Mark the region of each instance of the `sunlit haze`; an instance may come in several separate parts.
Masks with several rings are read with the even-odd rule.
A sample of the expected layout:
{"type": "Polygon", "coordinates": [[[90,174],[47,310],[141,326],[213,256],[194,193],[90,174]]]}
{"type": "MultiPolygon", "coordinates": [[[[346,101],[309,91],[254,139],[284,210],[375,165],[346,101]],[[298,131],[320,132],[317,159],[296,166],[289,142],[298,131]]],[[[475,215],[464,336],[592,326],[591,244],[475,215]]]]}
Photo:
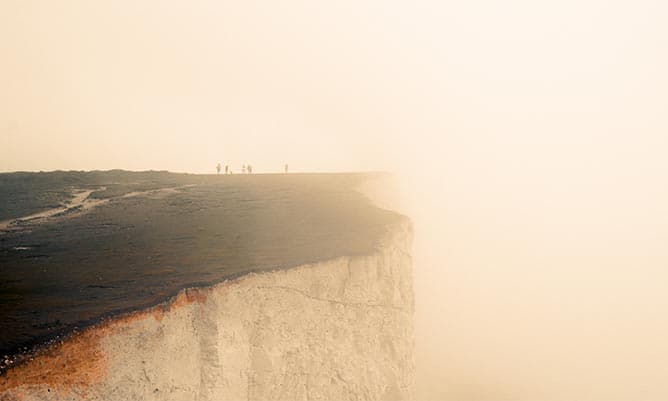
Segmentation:
{"type": "Polygon", "coordinates": [[[415,227],[415,261],[417,394],[420,399],[471,400],[668,400],[668,295],[665,285],[668,279],[668,118],[668,3],[657,1],[564,0],[560,1],[335,1],[232,2],[226,1],[2,1],[0,9],[0,171],[124,169],[214,173],[218,161],[238,170],[248,162],[259,172],[279,172],[287,162],[293,171],[392,171],[400,178],[401,198],[383,201],[411,216],[415,227]]]}

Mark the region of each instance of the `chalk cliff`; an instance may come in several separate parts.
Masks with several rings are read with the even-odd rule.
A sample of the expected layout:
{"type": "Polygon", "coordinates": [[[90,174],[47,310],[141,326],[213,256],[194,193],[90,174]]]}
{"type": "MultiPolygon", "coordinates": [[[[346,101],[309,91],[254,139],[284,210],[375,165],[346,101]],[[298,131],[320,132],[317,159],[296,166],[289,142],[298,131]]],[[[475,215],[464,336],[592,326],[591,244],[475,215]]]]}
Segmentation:
{"type": "Polygon", "coordinates": [[[147,400],[400,400],[412,398],[414,376],[413,343],[413,302],[410,223],[405,220],[391,225],[372,253],[361,256],[346,256],[288,269],[249,274],[208,287],[183,290],[168,302],[150,309],[107,320],[69,338],[5,373],[0,380],[0,399],[147,400]]]}

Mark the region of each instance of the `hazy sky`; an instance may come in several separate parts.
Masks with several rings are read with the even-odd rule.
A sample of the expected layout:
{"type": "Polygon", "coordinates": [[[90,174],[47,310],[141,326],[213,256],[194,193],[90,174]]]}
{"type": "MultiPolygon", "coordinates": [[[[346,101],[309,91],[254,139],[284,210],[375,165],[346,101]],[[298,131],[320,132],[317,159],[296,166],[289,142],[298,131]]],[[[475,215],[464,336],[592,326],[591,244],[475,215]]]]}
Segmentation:
{"type": "Polygon", "coordinates": [[[416,222],[416,273],[419,382],[421,396],[446,399],[591,399],[664,400],[668,398],[668,298],[665,285],[668,281],[668,118],[668,3],[660,1],[567,0],[555,1],[241,1],[1,1],[0,12],[0,171],[115,168],[210,172],[219,160],[237,167],[251,162],[257,171],[277,171],[286,161],[297,170],[393,170],[403,178],[405,206],[416,222]]]}
{"type": "Polygon", "coordinates": [[[4,153],[0,170],[123,168],[210,172],[219,159],[234,165],[253,162],[257,170],[280,169],[286,161],[301,170],[341,170],[389,168],[385,143],[389,134],[399,133],[388,118],[408,100],[406,86],[415,86],[411,62],[404,60],[412,50],[402,37],[400,6],[381,10],[381,4],[290,2],[62,1],[4,1],[0,7],[0,47],[2,58],[0,116],[4,153]]]}
{"type": "Polygon", "coordinates": [[[274,169],[287,161],[302,169],[329,170],[416,168],[415,153],[427,152],[426,159],[461,157],[477,163],[470,153],[523,167],[527,161],[545,166],[555,160],[570,160],[570,169],[582,167],[592,150],[600,150],[604,163],[625,153],[659,152],[664,142],[662,112],[666,97],[666,6],[661,1],[482,1],[448,2],[349,1],[226,2],[222,1],[46,1],[4,0],[0,6],[0,134],[4,150],[0,170],[127,168],[209,172],[217,160],[255,163],[258,169],[274,169]]]}
{"type": "Polygon", "coordinates": [[[304,170],[416,169],[416,153],[433,166],[437,158],[461,157],[477,164],[480,157],[524,168],[527,161],[548,169],[556,159],[570,161],[565,168],[576,169],[600,161],[590,152],[599,151],[602,163],[648,151],[659,152],[664,142],[662,113],[666,99],[666,7],[661,1],[480,1],[452,2],[340,1],[233,2],[219,1],[4,1],[0,7],[0,131],[4,150],[0,170],[124,168],[209,172],[219,159],[235,164],[252,161],[260,169],[273,169],[287,161],[304,170]]]}

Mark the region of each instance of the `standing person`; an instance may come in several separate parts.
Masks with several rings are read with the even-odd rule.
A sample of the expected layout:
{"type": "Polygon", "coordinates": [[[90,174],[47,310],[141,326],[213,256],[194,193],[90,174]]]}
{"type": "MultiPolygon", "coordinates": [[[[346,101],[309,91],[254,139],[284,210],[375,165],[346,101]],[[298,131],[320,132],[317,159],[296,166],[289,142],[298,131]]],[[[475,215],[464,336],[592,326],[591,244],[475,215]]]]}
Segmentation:
{"type": "Polygon", "coordinates": [[[247,166],[248,174],[252,174],[252,166],[250,165],[247,166]]]}
{"type": "Polygon", "coordinates": [[[225,165],[225,174],[229,174],[229,165],[225,165]]]}
{"type": "Polygon", "coordinates": [[[221,169],[221,165],[219,162],[216,167],[217,173],[218,174],[220,174],[221,169]]]}
{"type": "Polygon", "coordinates": [[[284,169],[284,171],[287,175],[288,171],[288,164],[285,164],[284,169]]]}

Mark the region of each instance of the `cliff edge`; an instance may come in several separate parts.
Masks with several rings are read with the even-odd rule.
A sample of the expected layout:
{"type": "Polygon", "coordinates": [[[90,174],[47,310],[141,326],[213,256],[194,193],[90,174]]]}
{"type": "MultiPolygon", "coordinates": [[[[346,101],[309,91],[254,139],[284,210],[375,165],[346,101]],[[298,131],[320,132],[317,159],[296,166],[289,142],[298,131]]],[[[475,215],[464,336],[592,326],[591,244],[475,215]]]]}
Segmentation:
{"type": "Polygon", "coordinates": [[[209,287],[184,290],[164,304],[142,311],[110,319],[83,331],[6,373],[0,384],[1,399],[141,400],[402,400],[411,398],[414,378],[413,345],[413,300],[410,247],[412,234],[409,222],[405,221],[388,227],[376,250],[368,255],[346,256],[283,270],[250,274],[209,287]]]}

